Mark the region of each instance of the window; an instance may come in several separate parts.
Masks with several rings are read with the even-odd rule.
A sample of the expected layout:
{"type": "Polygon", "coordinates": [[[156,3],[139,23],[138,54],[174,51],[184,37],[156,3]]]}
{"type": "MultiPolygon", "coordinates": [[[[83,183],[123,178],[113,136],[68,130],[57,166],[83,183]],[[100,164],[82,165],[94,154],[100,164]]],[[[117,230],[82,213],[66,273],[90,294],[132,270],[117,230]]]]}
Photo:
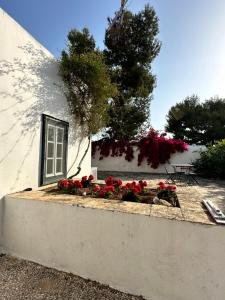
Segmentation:
{"type": "Polygon", "coordinates": [[[64,177],[66,177],[67,167],[67,156],[68,134],[68,123],[51,117],[43,114],[42,143],[41,170],[41,185],[50,183],[55,182],[64,177]]]}

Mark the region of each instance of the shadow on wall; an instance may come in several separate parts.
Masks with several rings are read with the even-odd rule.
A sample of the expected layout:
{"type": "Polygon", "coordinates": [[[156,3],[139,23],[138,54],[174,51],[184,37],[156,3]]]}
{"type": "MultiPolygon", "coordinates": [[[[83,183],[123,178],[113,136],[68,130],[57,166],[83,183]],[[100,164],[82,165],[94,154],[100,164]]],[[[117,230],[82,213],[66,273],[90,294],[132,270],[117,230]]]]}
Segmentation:
{"type": "Polygon", "coordinates": [[[19,180],[20,174],[24,164],[32,149],[34,141],[41,124],[41,114],[45,113],[62,120],[68,120],[70,124],[69,137],[69,145],[74,145],[77,141],[80,145],[83,138],[81,130],[76,125],[76,130],[72,130],[75,125],[74,121],[71,116],[68,118],[68,106],[66,102],[63,90],[63,83],[58,74],[58,64],[57,60],[49,55],[39,47],[35,46],[30,42],[25,45],[17,47],[21,50],[21,58],[15,58],[11,61],[3,60],[0,61],[0,76],[8,76],[12,86],[11,90],[0,91],[1,102],[7,102],[8,99],[13,99],[14,103],[7,106],[0,110],[0,114],[3,113],[7,115],[7,112],[13,116],[14,121],[9,126],[8,130],[0,134],[0,138],[5,137],[17,127],[18,123],[21,127],[21,131],[19,135],[15,136],[15,141],[7,152],[0,159],[0,164],[15,150],[18,143],[25,136],[29,137],[29,143],[22,159],[16,176],[15,183],[19,180]]]}

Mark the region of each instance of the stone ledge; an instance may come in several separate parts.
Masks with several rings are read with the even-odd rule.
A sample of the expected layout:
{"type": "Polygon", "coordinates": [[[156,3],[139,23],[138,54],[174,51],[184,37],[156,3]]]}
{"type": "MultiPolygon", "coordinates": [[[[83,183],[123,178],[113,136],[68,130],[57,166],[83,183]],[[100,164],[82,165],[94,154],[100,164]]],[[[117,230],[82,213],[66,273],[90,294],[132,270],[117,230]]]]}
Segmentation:
{"type": "Polygon", "coordinates": [[[51,202],[80,207],[105,210],[123,212],[121,213],[139,214],[147,216],[160,218],[164,218],[172,220],[185,221],[210,225],[215,225],[215,223],[209,214],[203,206],[200,199],[191,200],[190,195],[186,192],[178,193],[177,192],[180,204],[180,208],[174,207],[168,207],[161,205],[156,205],[136,203],[122,201],[102,199],[97,199],[88,197],[78,196],[66,194],[50,193],[43,190],[37,190],[39,191],[21,192],[8,195],[16,199],[23,199],[41,201],[51,202]]]}

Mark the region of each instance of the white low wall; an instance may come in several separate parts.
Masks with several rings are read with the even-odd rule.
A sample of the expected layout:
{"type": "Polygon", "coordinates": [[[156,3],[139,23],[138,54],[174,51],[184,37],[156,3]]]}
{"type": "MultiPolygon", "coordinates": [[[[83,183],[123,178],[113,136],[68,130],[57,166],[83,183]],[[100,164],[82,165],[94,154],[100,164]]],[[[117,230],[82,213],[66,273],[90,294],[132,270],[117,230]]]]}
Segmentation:
{"type": "MultiPolygon", "coordinates": [[[[130,162],[125,160],[124,156],[120,157],[104,157],[103,160],[99,160],[100,155],[97,151],[94,158],[92,158],[92,167],[98,167],[98,171],[107,171],[130,172],[153,173],[165,173],[165,165],[168,171],[173,171],[172,167],[168,164],[158,165],[160,166],[156,169],[151,168],[146,161],[142,162],[141,166],[137,166],[138,159],[138,155],[139,151],[137,147],[134,147],[134,159],[130,162]]],[[[189,150],[182,153],[176,153],[171,156],[170,162],[171,164],[176,163],[191,163],[200,157],[200,151],[204,151],[205,147],[206,146],[202,146],[190,145],[189,150]]]]}
{"type": "Polygon", "coordinates": [[[225,251],[224,226],[206,225],[146,216],[142,215],[108,211],[33,200],[14,199],[10,196],[6,196],[2,207],[1,216],[2,243],[7,253],[48,266],[76,274],[106,284],[123,291],[138,295],[142,295],[148,299],[167,300],[213,300],[224,300],[225,290],[225,251]]]}

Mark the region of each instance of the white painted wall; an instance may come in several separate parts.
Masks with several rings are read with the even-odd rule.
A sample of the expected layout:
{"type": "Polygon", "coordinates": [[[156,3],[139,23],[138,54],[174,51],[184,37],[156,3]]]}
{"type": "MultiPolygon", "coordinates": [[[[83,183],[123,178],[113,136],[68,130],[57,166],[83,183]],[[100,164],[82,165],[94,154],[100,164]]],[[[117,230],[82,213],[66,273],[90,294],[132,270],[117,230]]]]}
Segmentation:
{"type": "MultiPolygon", "coordinates": [[[[40,163],[41,114],[44,113],[62,120],[69,122],[68,169],[70,175],[77,171],[76,167],[86,148],[87,143],[87,139],[83,138],[79,130],[75,125],[68,111],[67,101],[62,92],[62,82],[57,73],[57,62],[51,53],[40,44],[26,31],[0,8],[0,120],[0,200],[3,195],[8,193],[24,189],[28,187],[37,188],[39,179],[40,163]],[[77,158],[78,149],[81,150],[77,158]]],[[[91,168],[90,149],[84,162],[81,175],[90,174],[91,168]]]]}
{"type": "Polygon", "coordinates": [[[94,209],[34,200],[13,199],[13,195],[7,195],[2,208],[2,240],[4,249],[7,253],[51,267],[77,274],[83,277],[98,281],[123,291],[138,295],[142,295],[148,299],[167,300],[224,300],[225,290],[225,248],[224,227],[151,217],[143,215],[106,211],[107,210],[94,209]]]}
{"type": "MultiPolygon", "coordinates": [[[[158,169],[154,169],[149,166],[146,161],[142,162],[141,166],[137,166],[138,159],[138,155],[139,151],[137,147],[134,147],[134,159],[130,162],[125,160],[124,156],[120,157],[104,157],[103,160],[99,160],[99,152],[96,152],[95,157],[96,158],[92,158],[92,167],[97,167],[99,171],[108,171],[129,172],[133,172],[154,173],[165,173],[165,165],[168,171],[173,171],[173,168],[168,164],[159,165],[158,169]]],[[[170,162],[171,164],[178,163],[191,163],[200,157],[200,151],[204,151],[206,149],[205,146],[190,145],[189,150],[182,153],[176,153],[171,156],[170,162]]]]}

